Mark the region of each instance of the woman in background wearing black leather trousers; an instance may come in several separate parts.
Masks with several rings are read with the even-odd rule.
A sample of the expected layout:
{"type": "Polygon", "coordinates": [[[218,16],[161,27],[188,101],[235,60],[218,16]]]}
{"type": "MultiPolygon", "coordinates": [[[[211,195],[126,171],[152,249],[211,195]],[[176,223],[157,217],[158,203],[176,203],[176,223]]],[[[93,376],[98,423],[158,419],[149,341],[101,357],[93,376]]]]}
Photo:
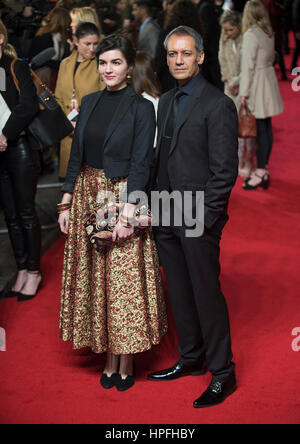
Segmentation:
{"type": "Polygon", "coordinates": [[[14,70],[20,86],[21,91],[19,96],[13,81],[10,69],[12,60],[16,57],[14,50],[7,42],[7,31],[4,25],[0,20],[0,61],[1,75],[5,75],[5,91],[1,91],[2,98],[12,113],[0,132],[0,192],[6,221],[18,268],[18,273],[16,281],[11,290],[6,296],[10,297],[17,296],[19,301],[31,299],[36,295],[41,280],[40,267],[41,233],[40,226],[35,209],[35,197],[39,170],[38,153],[31,148],[26,135],[26,129],[28,125],[39,110],[36,89],[32,81],[28,66],[23,61],[17,61],[15,65],[14,70]]]}

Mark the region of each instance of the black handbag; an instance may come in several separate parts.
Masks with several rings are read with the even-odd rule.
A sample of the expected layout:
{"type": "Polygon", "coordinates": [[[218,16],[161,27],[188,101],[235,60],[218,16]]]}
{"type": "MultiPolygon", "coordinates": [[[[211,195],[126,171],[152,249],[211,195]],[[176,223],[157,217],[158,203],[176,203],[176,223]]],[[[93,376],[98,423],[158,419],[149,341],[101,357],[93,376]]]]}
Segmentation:
{"type": "MultiPolygon", "coordinates": [[[[34,71],[31,68],[31,74],[36,87],[37,87],[37,93],[39,100],[40,110],[29,125],[28,128],[31,133],[39,144],[40,149],[48,148],[57,144],[63,139],[74,131],[74,129],[72,125],[57,102],[55,98],[34,71]]],[[[11,64],[11,72],[16,88],[20,95],[19,83],[14,72],[14,65],[16,61],[21,59],[14,59],[11,64]]]]}

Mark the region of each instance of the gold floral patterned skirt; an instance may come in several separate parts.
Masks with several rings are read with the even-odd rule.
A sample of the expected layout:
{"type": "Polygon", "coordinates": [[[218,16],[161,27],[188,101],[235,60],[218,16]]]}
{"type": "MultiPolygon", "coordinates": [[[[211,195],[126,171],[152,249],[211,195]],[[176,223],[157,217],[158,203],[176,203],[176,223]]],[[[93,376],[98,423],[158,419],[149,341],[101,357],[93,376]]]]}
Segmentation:
{"type": "Polygon", "coordinates": [[[116,354],[134,354],[148,350],[154,345],[158,344],[167,330],[167,318],[157,251],[151,230],[147,229],[131,239],[99,252],[92,247],[84,227],[84,216],[94,209],[98,193],[104,190],[112,191],[118,201],[119,197],[119,184],[127,179],[107,180],[103,171],[84,166],[77,181],[74,192],[69,231],[65,247],[60,318],[61,337],[65,341],[72,341],[75,349],[90,347],[94,353],[110,352],[116,354]]]}

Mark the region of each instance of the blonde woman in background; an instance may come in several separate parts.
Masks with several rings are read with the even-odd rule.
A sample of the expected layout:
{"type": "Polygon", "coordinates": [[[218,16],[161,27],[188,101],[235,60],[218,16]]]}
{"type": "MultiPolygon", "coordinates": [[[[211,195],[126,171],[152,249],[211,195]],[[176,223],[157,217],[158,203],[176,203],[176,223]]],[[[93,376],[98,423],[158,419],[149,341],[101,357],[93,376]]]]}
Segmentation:
{"type": "MultiPolygon", "coordinates": [[[[96,25],[90,22],[84,22],[79,24],[76,30],[75,37],[76,50],[67,58],[63,60],[60,66],[55,94],[59,103],[66,115],[69,115],[71,111],[75,109],[79,112],[82,100],[84,96],[104,89],[104,84],[99,76],[95,52],[100,41],[100,35],[99,30],[96,25]]],[[[71,150],[72,140],[72,136],[68,136],[61,142],[60,153],[59,177],[63,179],[65,178],[71,150]]]]}
{"type": "MultiPolygon", "coordinates": [[[[222,77],[225,87],[225,94],[229,96],[235,103],[239,111],[240,103],[238,99],[239,91],[241,64],[242,30],[242,16],[236,11],[227,10],[222,14],[220,21],[222,32],[220,42],[219,59],[222,77]]],[[[245,139],[239,138],[239,173],[241,177],[249,177],[254,168],[254,159],[256,147],[256,141],[251,138],[245,139]]]]}
{"type": "Polygon", "coordinates": [[[255,117],[257,122],[257,129],[258,133],[257,138],[258,147],[257,152],[257,168],[243,186],[245,190],[255,190],[260,187],[264,189],[268,189],[270,181],[270,177],[268,167],[273,145],[273,134],[271,118],[283,112],[283,104],[274,67],[275,55],[275,40],[268,13],[261,1],[257,0],[252,0],[247,2],[244,12],[243,21],[243,37],[240,94],[241,103],[248,106],[255,117]]]}
{"type": "MultiPolygon", "coordinates": [[[[93,23],[98,28],[101,39],[102,40],[104,36],[103,33],[102,27],[100,23],[99,17],[97,12],[94,8],[90,7],[84,7],[80,8],[76,8],[72,9],[70,13],[71,23],[70,27],[71,27],[73,38],[75,35],[76,29],[80,22],[86,22],[93,23]]],[[[74,48],[74,42],[69,41],[70,46],[72,51],[74,48]]]]}

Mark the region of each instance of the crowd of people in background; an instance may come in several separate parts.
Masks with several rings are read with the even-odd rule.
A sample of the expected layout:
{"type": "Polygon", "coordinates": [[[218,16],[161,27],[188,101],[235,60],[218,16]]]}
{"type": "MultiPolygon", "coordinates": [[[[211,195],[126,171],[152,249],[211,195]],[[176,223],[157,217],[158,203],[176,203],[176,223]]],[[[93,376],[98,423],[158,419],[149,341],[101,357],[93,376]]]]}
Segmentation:
{"type": "MultiPolygon", "coordinates": [[[[189,26],[203,36],[205,51],[205,61],[201,70],[205,78],[231,98],[239,109],[242,102],[249,105],[257,120],[258,138],[239,139],[239,173],[245,180],[244,189],[251,190],[259,187],[268,188],[270,178],[268,166],[273,143],[273,138],[271,118],[282,111],[283,107],[273,67],[277,63],[283,80],[288,79],[287,73],[297,66],[300,48],[300,0],[257,0],[258,5],[245,8],[246,0],[94,0],[64,0],[52,1],[0,0],[0,15],[7,34],[7,41],[14,49],[13,55],[29,63],[46,49],[53,48],[53,54],[38,67],[38,74],[55,94],[58,102],[67,116],[75,109],[79,111],[82,99],[85,95],[104,89],[105,85],[98,74],[95,52],[99,44],[108,34],[119,33],[129,39],[138,53],[133,76],[133,86],[137,92],[152,101],[157,111],[159,96],[177,86],[169,71],[164,41],[169,32],[181,25],[189,26]],[[286,67],[283,56],[291,51],[289,39],[292,30],[296,43],[291,66],[286,67]],[[258,52],[258,42],[265,42],[258,52]]],[[[72,134],[62,140],[59,147],[39,153],[42,173],[52,171],[53,158],[57,155],[59,163],[59,179],[65,181],[72,143],[72,134]]]]}
{"type": "MultiPolygon", "coordinates": [[[[66,0],[50,1],[28,0],[0,0],[0,15],[9,32],[9,40],[16,49],[19,57],[30,60],[38,53],[49,46],[53,46],[56,52],[52,59],[52,67],[58,68],[60,61],[69,56],[74,48],[73,34],[79,22],[86,21],[94,23],[102,36],[120,32],[131,39],[135,47],[141,51],[148,53],[156,62],[156,69],[160,82],[164,83],[165,74],[162,64],[165,59],[161,44],[169,29],[173,29],[179,24],[191,26],[203,35],[205,43],[206,55],[206,61],[204,71],[209,79],[216,85],[223,88],[218,60],[218,53],[222,31],[222,23],[224,11],[234,11],[242,16],[246,0],[112,0],[66,0]]],[[[296,67],[299,54],[300,26],[300,12],[299,0],[262,0],[264,5],[268,12],[275,37],[276,61],[280,67],[283,79],[286,79],[286,70],[283,55],[290,52],[289,33],[293,31],[296,41],[296,47],[293,57],[292,66],[286,68],[290,70],[296,67]]]]}

